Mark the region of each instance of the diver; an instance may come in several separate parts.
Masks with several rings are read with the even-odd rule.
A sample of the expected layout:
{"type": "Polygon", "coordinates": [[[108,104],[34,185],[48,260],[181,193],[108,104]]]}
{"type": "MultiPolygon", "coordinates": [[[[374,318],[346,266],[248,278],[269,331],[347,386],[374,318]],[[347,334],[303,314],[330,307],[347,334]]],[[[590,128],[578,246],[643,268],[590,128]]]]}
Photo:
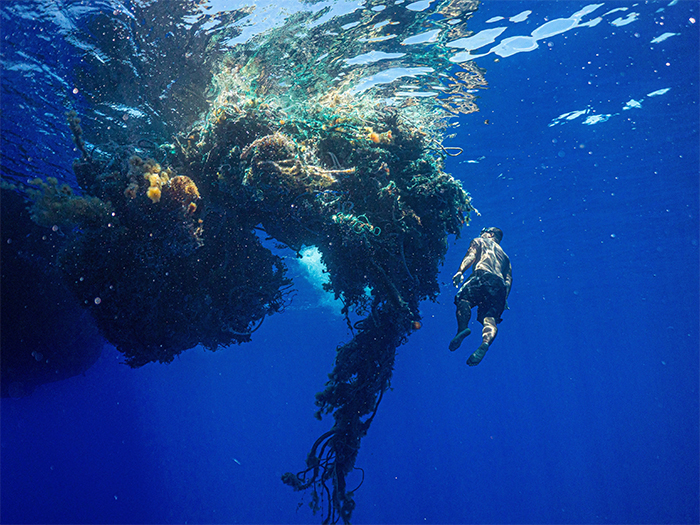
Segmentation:
{"type": "Polygon", "coordinates": [[[509,258],[500,246],[504,234],[499,228],[492,227],[482,229],[479,237],[473,239],[466,254],[453,278],[454,285],[460,288],[455,297],[458,332],[449,344],[449,349],[454,352],[471,332],[468,326],[471,316],[471,309],[478,305],[477,320],[483,325],[481,346],[467,359],[468,366],[475,366],[480,363],[497,334],[497,324],[502,321],[500,316],[507,307],[507,300],[512,284],[512,272],[509,258]],[[464,282],[464,272],[473,265],[472,275],[464,282]]]}

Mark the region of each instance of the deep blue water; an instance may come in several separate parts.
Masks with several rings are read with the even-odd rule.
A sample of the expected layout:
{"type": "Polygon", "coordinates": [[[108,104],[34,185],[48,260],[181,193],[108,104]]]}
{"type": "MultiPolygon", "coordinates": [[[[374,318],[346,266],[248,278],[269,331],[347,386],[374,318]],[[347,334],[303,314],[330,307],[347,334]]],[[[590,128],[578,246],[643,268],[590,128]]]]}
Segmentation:
{"type": "MultiPolygon", "coordinates": [[[[355,523],[698,523],[699,513],[698,380],[699,376],[698,143],[698,2],[606,3],[599,14],[621,6],[640,14],[634,22],[614,27],[611,14],[596,26],[579,28],[541,40],[538,49],[498,59],[493,53],[476,60],[486,70],[489,89],[480,93],[480,112],[461,117],[456,136],[445,143],[465,148],[464,155],[448,159],[447,170],[464,182],[481,214],[451,246],[442,273],[443,289],[439,302],[422,304],[423,325],[399,351],[391,387],[363,444],[356,464],[365,470],[364,484],[356,493],[355,523]],[[474,335],[454,354],[446,347],[455,330],[452,277],[472,237],[489,224],[501,227],[514,270],[514,285],[497,339],[481,365],[472,369],[464,363],[475,344],[474,335]],[[589,109],[588,113],[550,126],[562,114],[589,109]],[[656,44],[650,41],[666,32],[679,33],[656,44]],[[594,115],[611,115],[594,124],[583,122],[594,115]],[[623,109],[632,99],[642,106],[623,109]]],[[[350,337],[344,322],[303,279],[296,279],[297,297],[286,313],[268,318],[250,343],[218,351],[189,350],[169,365],[152,364],[133,370],[121,364],[121,354],[107,344],[98,363],[81,376],[40,386],[29,398],[2,400],[1,520],[7,523],[301,523],[321,522],[279,478],[283,472],[300,468],[312,442],[331,425],[314,419],[314,396],[328,378],[337,345],[350,337]]],[[[55,169],[68,174],[73,156],[66,133],[47,133],[62,124],[64,107],[51,96],[50,87],[14,73],[12,86],[3,80],[3,134],[4,165],[15,172],[55,169]],[[41,125],[5,120],[22,113],[13,105],[25,96],[41,125]]],[[[586,2],[485,2],[468,25],[475,32],[495,26],[489,19],[533,10],[526,21],[509,24],[507,36],[526,35],[546,20],[570,16],[586,2]]],[[[38,45],[30,21],[3,19],[5,38],[26,33],[26,46],[38,45]]],[[[63,49],[51,47],[57,55],[43,54],[48,66],[61,62],[67,71],[74,57],[60,55],[63,49]]]]}

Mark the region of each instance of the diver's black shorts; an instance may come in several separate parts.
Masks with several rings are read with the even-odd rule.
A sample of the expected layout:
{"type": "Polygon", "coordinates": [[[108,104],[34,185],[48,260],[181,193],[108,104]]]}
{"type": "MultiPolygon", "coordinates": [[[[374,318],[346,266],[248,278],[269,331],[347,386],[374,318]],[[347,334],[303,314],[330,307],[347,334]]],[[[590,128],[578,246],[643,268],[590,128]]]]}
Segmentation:
{"type": "Polygon", "coordinates": [[[462,286],[455,297],[455,304],[459,305],[459,301],[467,301],[473,307],[478,305],[477,320],[483,324],[484,317],[491,317],[495,318],[497,323],[502,322],[501,316],[505,308],[506,298],[506,289],[505,284],[502,278],[490,272],[483,270],[478,270],[473,273],[462,286]]]}

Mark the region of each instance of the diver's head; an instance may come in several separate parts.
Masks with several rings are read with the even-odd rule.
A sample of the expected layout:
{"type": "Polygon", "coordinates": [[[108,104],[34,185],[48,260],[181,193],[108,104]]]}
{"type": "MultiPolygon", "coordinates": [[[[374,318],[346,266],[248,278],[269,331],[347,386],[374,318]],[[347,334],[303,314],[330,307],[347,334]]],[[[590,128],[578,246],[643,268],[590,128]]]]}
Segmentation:
{"type": "Polygon", "coordinates": [[[503,234],[502,230],[496,227],[489,227],[481,229],[480,235],[489,234],[493,238],[496,243],[500,244],[503,237],[503,234]]]}

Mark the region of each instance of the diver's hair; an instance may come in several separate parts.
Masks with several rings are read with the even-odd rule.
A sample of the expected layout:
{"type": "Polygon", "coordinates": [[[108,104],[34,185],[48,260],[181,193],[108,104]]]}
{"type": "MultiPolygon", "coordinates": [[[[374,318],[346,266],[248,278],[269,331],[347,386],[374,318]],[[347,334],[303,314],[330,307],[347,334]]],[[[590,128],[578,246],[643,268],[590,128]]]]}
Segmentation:
{"type": "Polygon", "coordinates": [[[493,234],[496,241],[500,244],[501,241],[503,237],[503,231],[500,229],[496,227],[491,227],[487,228],[483,228],[482,233],[491,233],[493,234]]]}

